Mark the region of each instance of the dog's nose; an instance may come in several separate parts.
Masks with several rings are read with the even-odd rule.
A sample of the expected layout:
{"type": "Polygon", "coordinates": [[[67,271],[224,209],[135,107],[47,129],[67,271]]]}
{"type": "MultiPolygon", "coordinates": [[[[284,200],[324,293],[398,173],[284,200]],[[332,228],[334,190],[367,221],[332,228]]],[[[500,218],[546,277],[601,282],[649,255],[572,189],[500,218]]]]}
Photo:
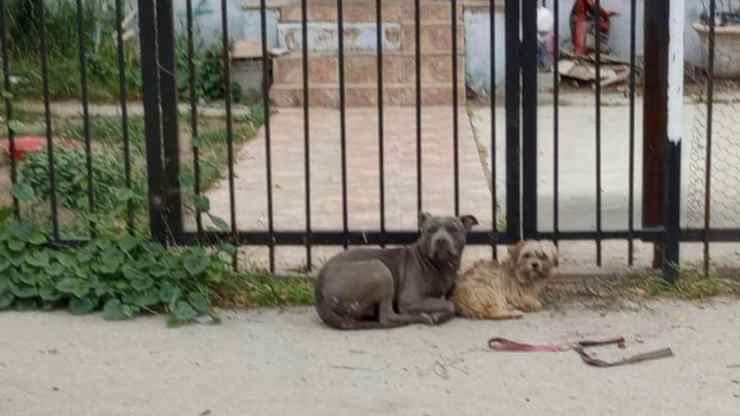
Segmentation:
{"type": "Polygon", "coordinates": [[[536,270],[537,270],[541,267],[540,266],[539,262],[533,262],[532,264],[532,268],[536,270]]]}

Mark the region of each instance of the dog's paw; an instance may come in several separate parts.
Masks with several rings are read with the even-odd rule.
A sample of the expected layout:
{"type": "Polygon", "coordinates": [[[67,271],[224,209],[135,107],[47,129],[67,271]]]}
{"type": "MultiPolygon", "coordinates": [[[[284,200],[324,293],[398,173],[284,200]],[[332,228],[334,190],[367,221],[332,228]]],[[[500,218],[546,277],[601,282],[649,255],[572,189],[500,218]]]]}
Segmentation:
{"type": "Polygon", "coordinates": [[[438,317],[434,314],[422,313],[421,316],[426,322],[424,323],[431,326],[432,325],[436,325],[438,320],[438,317]]]}
{"type": "Polygon", "coordinates": [[[521,319],[524,317],[525,313],[519,310],[515,310],[511,312],[511,318],[514,319],[521,319]]]}

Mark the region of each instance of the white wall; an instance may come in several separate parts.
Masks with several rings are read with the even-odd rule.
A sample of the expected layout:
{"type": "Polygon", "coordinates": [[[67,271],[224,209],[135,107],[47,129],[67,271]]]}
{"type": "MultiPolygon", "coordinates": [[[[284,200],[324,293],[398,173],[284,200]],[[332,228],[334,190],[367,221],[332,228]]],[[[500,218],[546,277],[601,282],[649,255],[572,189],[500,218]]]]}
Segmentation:
{"type": "MultiPolygon", "coordinates": [[[[235,40],[249,39],[254,40],[261,40],[261,17],[258,10],[244,10],[242,6],[243,1],[227,0],[227,11],[230,39],[235,40]]],[[[194,12],[201,11],[195,18],[205,42],[209,44],[216,41],[220,42],[222,34],[222,17],[221,0],[192,0],[194,12]]],[[[266,13],[268,46],[277,47],[277,28],[278,12],[268,9],[266,13]]],[[[178,30],[184,30],[186,19],[186,0],[174,0],[175,18],[178,24],[178,30]]]]}

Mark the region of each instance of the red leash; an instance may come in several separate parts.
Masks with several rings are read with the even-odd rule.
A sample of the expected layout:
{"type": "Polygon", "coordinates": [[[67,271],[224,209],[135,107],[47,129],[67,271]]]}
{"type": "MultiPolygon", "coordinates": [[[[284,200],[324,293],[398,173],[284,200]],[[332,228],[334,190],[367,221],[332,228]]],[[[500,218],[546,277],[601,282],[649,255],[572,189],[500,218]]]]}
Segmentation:
{"type": "Polygon", "coordinates": [[[584,362],[588,365],[604,368],[638,363],[650,360],[672,357],[674,354],[670,348],[661,349],[629,357],[613,362],[608,362],[594,357],[588,354],[585,350],[586,348],[610,345],[617,345],[618,348],[622,349],[626,348],[624,337],[619,337],[602,340],[584,340],[572,344],[552,345],[536,345],[512,341],[504,338],[494,337],[489,340],[488,344],[491,349],[501,352],[562,352],[572,350],[578,353],[584,362]]]}

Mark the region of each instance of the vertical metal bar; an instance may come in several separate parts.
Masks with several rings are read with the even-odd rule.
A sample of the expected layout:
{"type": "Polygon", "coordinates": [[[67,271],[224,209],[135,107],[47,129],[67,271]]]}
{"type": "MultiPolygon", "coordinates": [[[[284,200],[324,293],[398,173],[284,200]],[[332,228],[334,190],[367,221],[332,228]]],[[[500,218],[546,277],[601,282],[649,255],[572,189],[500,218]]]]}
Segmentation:
{"type": "Polygon", "coordinates": [[[629,89],[629,104],[630,108],[629,121],[629,163],[628,218],[628,228],[629,232],[628,247],[628,264],[631,268],[634,264],[634,195],[635,155],[635,113],[636,73],[636,17],[637,13],[636,0],[631,0],[630,8],[631,12],[630,19],[630,66],[629,89]]]}
{"type": "MultiPolygon", "coordinates": [[[[11,185],[15,187],[17,180],[17,164],[15,158],[15,133],[12,127],[13,111],[11,96],[12,87],[10,80],[10,63],[7,42],[8,37],[7,32],[6,1],[2,0],[0,3],[0,33],[2,45],[3,79],[4,98],[6,122],[8,133],[8,137],[11,185]]],[[[13,204],[13,211],[16,219],[20,219],[20,205],[18,200],[13,194],[12,198],[13,204]]]]}
{"type": "MultiPolygon", "coordinates": [[[[124,17],[122,0],[115,0],[116,24],[117,54],[118,61],[119,79],[119,93],[121,112],[121,116],[123,135],[123,149],[124,165],[125,183],[127,188],[131,190],[132,184],[130,142],[128,110],[128,85],[126,77],[125,56],[125,46],[123,36],[123,29],[122,25],[124,17]]],[[[133,201],[127,201],[127,230],[131,235],[134,231],[134,211],[133,201]]]]}
{"type": "Polygon", "coordinates": [[[683,132],[682,123],[684,76],[684,45],[683,41],[685,5],[683,0],[669,0],[669,10],[665,23],[669,32],[667,48],[670,58],[667,74],[669,91],[667,105],[668,111],[666,143],[665,192],[664,215],[665,219],[664,250],[663,272],[664,278],[671,282],[675,282],[679,277],[680,249],[681,167],[681,147],[683,132]]]}
{"type": "Polygon", "coordinates": [[[520,40],[520,0],[509,0],[505,3],[506,61],[506,95],[505,99],[506,123],[506,148],[507,156],[506,177],[507,187],[506,191],[507,197],[507,232],[512,240],[521,239],[520,199],[521,195],[520,146],[520,53],[521,49],[520,40]]]}
{"type": "MultiPolygon", "coordinates": [[[[190,101],[190,120],[192,141],[194,144],[192,147],[193,159],[194,181],[193,188],[195,196],[200,196],[201,190],[200,151],[199,146],[195,144],[199,143],[198,108],[198,98],[196,88],[196,83],[197,75],[194,59],[195,50],[193,28],[194,24],[192,4],[192,0],[187,0],[186,5],[186,23],[188,50],[189,91],[190,101]]],[[[196,228],[199,235],[203,234],[203,218],[201,210],[196,210],[196,228]]]]}
{"type": "MultiPolygon", "coordinates": [[[[227,153],[229,194],[231,229],[234,244],[237,243],[238,233],[235,196],[234,165],[234,139],[232,109],[231,77],[230,58],[230,50],[227,0],[221,0],[221,7],[222,29],[222,42],[223,54],[225,103],[227,134],[227,153]]],[[[237,252],[232,255],[232,264],[234,271],[238,270],[238,261],[237,252]]],[[[266,107],[264,112],[267,113],[266,107]]]]}
{"type": "Polygon", "coordinates": [[[309,89],[309,72],[308,49],[308,27],[307,0],[301,0],[301,6],[302,22],[301,26],[302,32],[302,58],[303,92],[304,128],[304,156],[305,206],[306,228],[306,248],[307,270],[312,270],[312,254],[311,237],[312,233],[311,210],[311,177],[310,154],[310,138],[309,89]]]}
{"type": "Polygon", "coordinates": [[[532,238],[538,232],[538,214],[537,210],[538,186],[537,180],[538,174],[537,99],[538,67],[537,58],[537,2],[524,2],[522,6],[523,10],[522,22],[523,26],[522,63],[523,73],[522,88],[523,102],[522,153],[523,167],[522,171],[523,187],[523,228],[524,238],[532,238]]]}
{"type": "Polygon", "coordinates": [[[712,154],[713,114],[714,84],[715,52],[715,32],[716,0],[710,0],[709,21],[708,58],[707,112],[706,129],[706,149],[705,172],[705,190],[704,213],[703,263],[704,275],[708,277],[710,265],[710,250],[709,235],[711,227],[711,196],[712,154]]]}
{"type": "Polygon", "coordinates": [[[555,244],[558,244],[557,236],[560,228],[559,207],[560,167],[559,163],[560,153],[559,133],[560,119],[559,108],[560,80],[558,66],[560,51],[560,29],[559,0],[554,0],[553,9],[554,22],[553,57],[553,149],[554,147],[553,157],[553,230],[555,234],[555,244]]]}
{"type": "Polygon", "coordinates": [[[263,80],[262,86],[263,106],[265,117],[265,143],[266,165],[267,206],[268,214],[268,231],[270,235],[269,256],[269,262],[270,272],[274,274],[275,268],[274,225],[272,177],[271,131],[269,93],[269,59],[267,43],[267,31],[266,8],[265,0],[260,0],[261,37],[263,80]]]}
{"type": "MultiPolygon", "coordinates": [[[[85,34],[83,29],[84,12],[82,0],[77,0],[76,4],[77,8],[77,24],[79,47],[79,54],[81,85],[81,94],[83,114],[83,131],[85,144],[87,183],[88,206],[90,213],[94,213],[96,207],[94,187],[94,177],[92,167],[92,151],[89,112],[89,103],[87,77],[87,64],[85,34]]],[[[89,225],[91,236],[95,237],[96,233],[94,221],[90,220],[89,225]]]]}
{"type": "Polygon", "coordinates": [[[421,74],[421,35],[420,0],[415,0],[414,14],[415,46],[415,72],[416,112],[416,159],[417,181],[417,213],[421,213],[423,209],[422,188],[423,188],[422,151],[422,97],[421,74]]]}
{"type": "Polygon", "coordinates": [[[50,201],[52,217],[52,235],[55,240],[60,240],[57,197],[53,133],[50,101],[49,84],[48,43],[48,37],[46,25],[46,10],[43,0],[38,0],[36,3],[39,13],[41,36],[41,54],[43,93],[47,146],[48,164],[50,188],[50,201]]]}
{"type": "MultiPolygon", "coordinates": [[[[385,239],[386,226],[385,199],[385,171],[384,154],[385,150],[384,141],[384,120],[383,69],[383,36],[382,19],[383,15],[382,4],[382,0],[376,0],[376,25],[377,63],[378,85],[378,133],[379,155],[379,184],[380,206],[380,230],[385,239]]],[[[385,246],[384,242],[381,246],[385,246]]]]}
{"type": "Polygon", "coordinates": [[[490,85],[489,87],[491,127],[491,142],[490,146],[491,150],[491,174],[492,218],[492,227],[491,246],[493,259],[497,261],[498,253],[495,235],[498,231],[497,176],[496,129],[497,128],[496,115],[496,87],[495,82],[496,60],[495,11],[495,0],[489,0],[489,19],[490,37],[489,44],[490,48],[489,52],[490,56],[490,85]]]}
{"type": "MultiPolygon", "coordinates": [[[[668,0],[652,0],[644,3],[645,30],[644,35],[644,58],[643,138],[642,211],[642,228],[664,226],[663,216],[665,165],[665,138],[667,134],[667,92],[668,54],[667,50],[668,32],[666,25],[668,9],[668,0]]],[[[663,240],[654,242],[653,268],[661,268],[663,240]]]]}
{"type": "Polygon", "coordinates": [[[176,48],[173,0],[157,0],[157,17],[159,68],[160,87],[162,114],[162,134],[164,154],[165,184],[164,192],[166,208],[166,223],[170,236],[176,241],[182,233],[183,227],[181,192],[179,183],[180,175],[179,149],[178,108],[178,92],[177,87],[175,55],[176,48]]]}
{"type": "Polygon", "coordinates": [[[457,42],[458,36],[457,0],[451,0],[452,32],[452,73],[453,85],[452,89],[453,95],[453,161],[454,183],[454,211],[456,216],[460,216],[460,188],[459,165],[459,123],[458,100],[458,46],[457,42]]]}
{"type": "Polygon", "coordinates": [[[596,137],[596,225],[597,235],[596,240],[597,262],[597,266],[602,266],[602,240],[601,236],[602,228],[602,168],[601,163],[602,159],[601,154],[602,141],[601,134],[601,39],[600,21],[601,21],[600,9],[600,0],[595,0],[594,22],[595,54],[595,66],[596,78],[595,85],[596,137]]]}
{"type": "Polygon", "coordinates": [[[345,236],[344,249],[348,248],[349,244],[348,203],[347,188],[347,171],[346,148],[346,108],[344,63],[344,31],[343,0],[337,0],[338,54],[339,92],[340,120],[340,136],[341,158],[342,194],[342,211],[343,231],[345,236]]]}
{"type": "Polygon", "coordinates": [[[167,242],[167,228],[164,215],[164,197],[163,193],[164,175],[162,156],[160,94],[158,71],[158,63],[155,4],[148,0],[138,0],[140,35],[141,68],[142,72],[143,90],[147,92],[143,97],[144,105],[144,116],[146,137],[147,168],[150,226],[151,234],[154,239],[163,244],[167,242]]]}

